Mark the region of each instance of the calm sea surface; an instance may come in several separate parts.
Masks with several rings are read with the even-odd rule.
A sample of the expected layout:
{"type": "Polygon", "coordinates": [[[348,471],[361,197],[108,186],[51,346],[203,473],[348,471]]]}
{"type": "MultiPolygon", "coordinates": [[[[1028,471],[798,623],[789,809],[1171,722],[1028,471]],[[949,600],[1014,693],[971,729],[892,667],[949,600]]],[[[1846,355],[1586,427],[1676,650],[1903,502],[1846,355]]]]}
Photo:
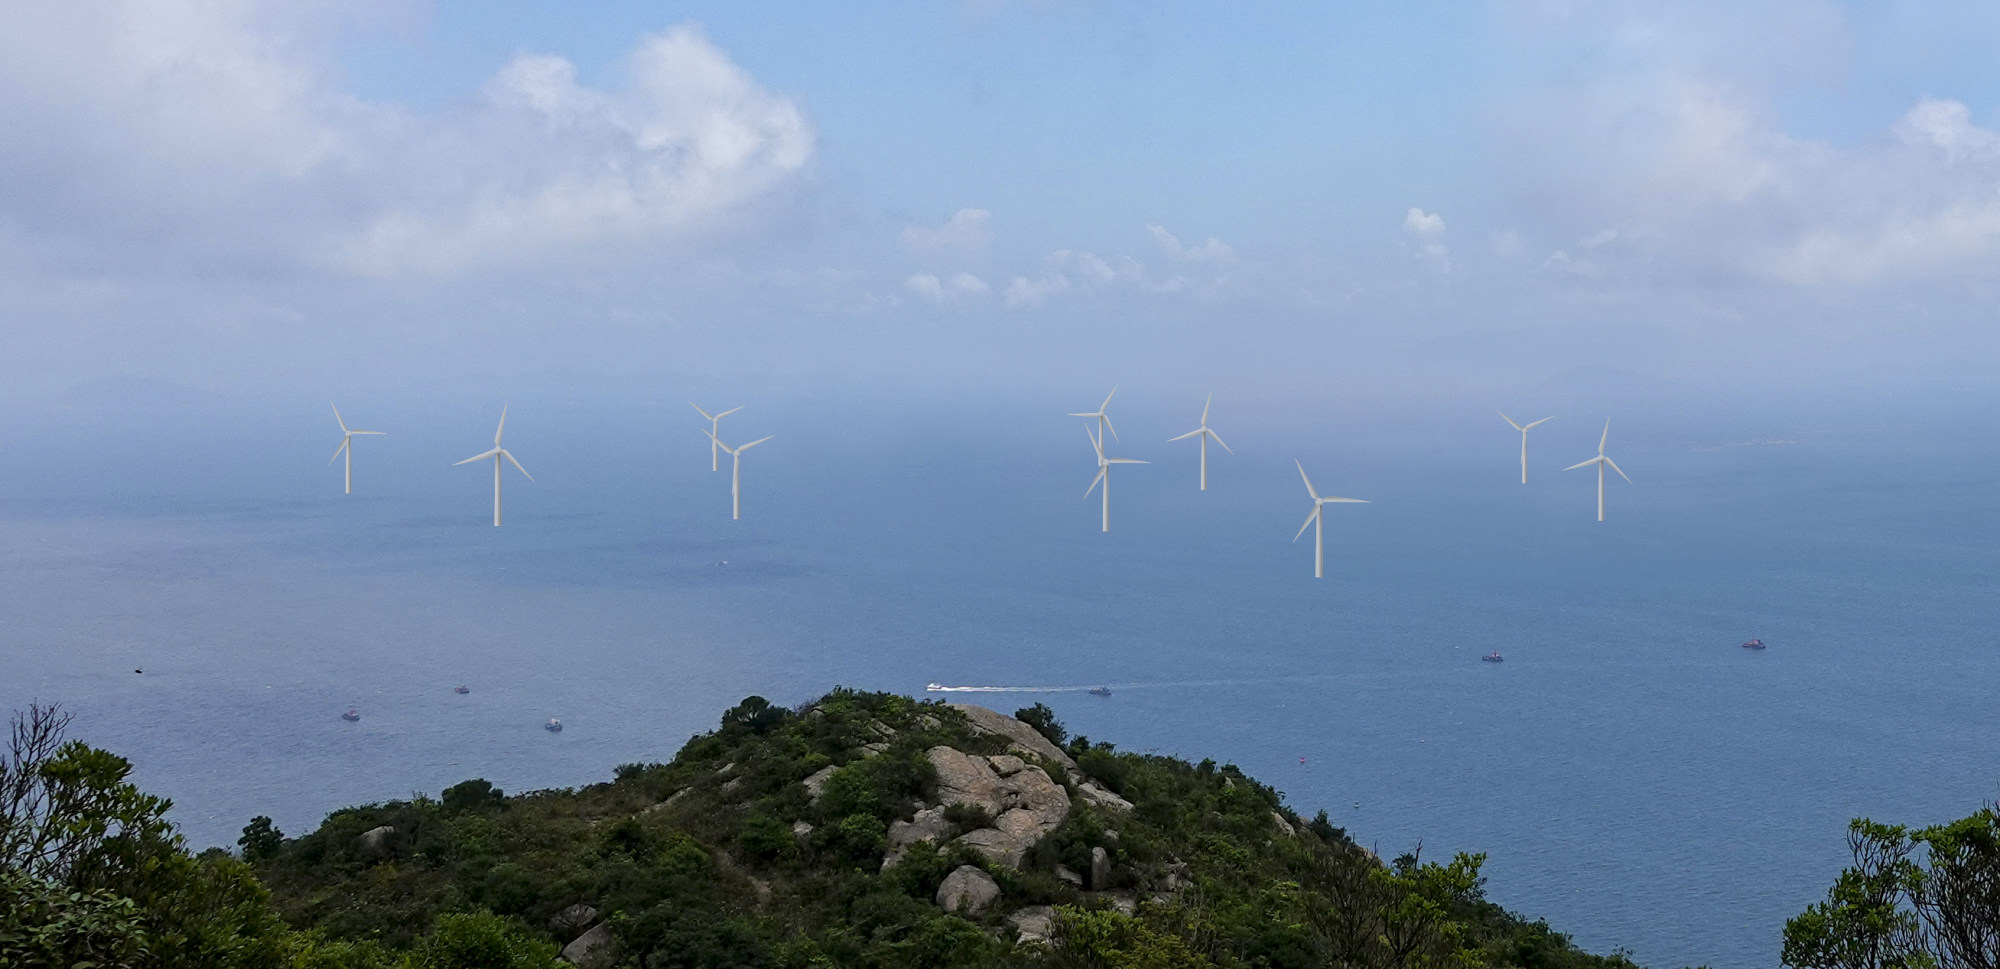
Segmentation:
{"type": "Polygon", "coordinates": [[[1037,692],[940,695],[1002,709],[1047,702],[1075,731],[1131,749],[1234,762],[1385,853],[1485,851],[1490,897],[1604,952],[1621,946],[1648,965],[1775,966],[1782,922],[1819,898],[1844,861],[1844,823],[1856,814],[1915,824],[1965,815],[2000,792],[1994,461],[1918,424],[1845,436],[1832,426],[1763,444],[1679,428],[1614,425],[1611,453],[1638,484],[1609,483],[1609,522],[1596,524],[1590,472],[1556,470],[1595,451],[1598,426],[1580,418],[1535,430],[1530,484],[1517,483],[1516,436],[1495,418],[1455,436],[1224,431],[1239,454],[1211,453],[1211,490],[1196,491],[1193,442],[1159,443],[1188,427],[1122,416],[1117,453],[1155,462],[1114,469],[1111,534],[1100,534],[1088,444],[1066,421],[1010,414],[871,429],[804,412],[761,425],[746,411],[737,436],[781,434],[745,457],[743,522],[728,521],[728,458],[711,474],[704,441],[663,403],[656,426],[596,422],[574,408],[543,419],[517,403],[507,442],[537,480],[507,473],[507,526],[490,527],[490,470],[448,464],[488,447],[489,414],[424,414],[425,429],[358,441],[355,496],[343,496],[323,419],[302,411],[297,427],[189,428],[70,413],[49,433],[13,425],[0,495],[0,705],[58,700],[77,715],[74,734],[131,758],[146,789],[169,796],[192,843],[230,845],[253,814],[301,834],[334,808],[487,778],[509,791],[594,783],[622,762],[665,759],[747,693],[795,704],[838,684],[923,695],[926,683],[1037,688],[1037,692]],[[1327,508],[1327,578],[1313,580],[1311,537],[1288,543],[1310,506],[1292,459],[1303,458],[1321,492],[1375,501],[1327,508]]]}

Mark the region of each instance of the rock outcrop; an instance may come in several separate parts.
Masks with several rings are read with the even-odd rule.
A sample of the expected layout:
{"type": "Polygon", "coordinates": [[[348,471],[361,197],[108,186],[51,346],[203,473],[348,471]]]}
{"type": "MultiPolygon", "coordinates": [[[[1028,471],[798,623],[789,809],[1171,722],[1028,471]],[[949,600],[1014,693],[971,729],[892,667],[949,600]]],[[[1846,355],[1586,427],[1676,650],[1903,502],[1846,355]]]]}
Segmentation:
{"type": "Polygon", "coordinates": [[[950,708],[965,716],[974,728],[983,732],[1001,735],[1026,752],[1062,765],[1068,771],[1076,771],[1077,765],[1071,757],[1026,723],[984,707],[968,704],[947,704],[950,708]]]}
{"type": "Polygon", "coordinates": [[[609,924],[599,924],[572,941],[560,951],[561,958],[583,969],[610,969],[618,963],[618,946],[609,924]]]}
{"type": "Polygon", "coordinates": [[[812,800],[817,801],[822,794],[826,784],[830,778],[839,768],[834,765],[823,768],[804,779],[803,783],[812,800]]]}
{"type": "Polygon", "coordinates": [[[576,903],[565,908],[550,919],[550,928],[560,940],[567,942],[575,940],[598,921],[600,913],[595,907],[581,903],[576,903]]]}
{"type": "Polygon", "coordinates": [[[386,858],[393,854],[393,841],[397,829],[386,825],[373,828],[357,836],[355,846],[357,853],[366,860],[372,861],[386,858]]]}
{"type": "Polygon", "coordinates": [[[1108,854],[1102,846],[1092,848],[1090,858],[1089,888],[1093,891],[1103,891],[1109,889],[1111,882],[1111,866],[1108,854]]]}
{"type": "Polygon", "coordinates": [[[908,848],[919,842],[939,842],[950,833],[951,826],[944,816],[946,810],[941,806],[919,810],[910,821],[897,820],[890,823],[887,834],[888,852],[882,865],[885,869],[900,861],[908,848]]]}
{"type": "Polygon", "coordinates": [[[1053,907],[1048,905],[1038,905],[1022,908],[1005,916],[1005,923],[1016,931],[1019,941],[1026,942],[1045,940],[1050,933],[1053,921],[1053,907]]]}
{"type": "Polygon", "coordinates": [[[1001,892],[997,882],[988,874],[976,867],[969,865],[963,865],[952,871],[943,881],[936,894],[937,904],[946,912],[963,911],[969,914],[978,914],[998,898],[1001,892]]]}
{"type": "Polygon", "coordinates": [[[1067,819],[1071,805],[1067,791],[1038,767],[1028,767],[1016,757],[1006,757],[1011,772],[1003,777],[988,758],[966,754],[951,747],[937,746],[925,753],[938,772],[940,801],[946,806],[962,804],[976,807],[993,819],[991,825],[965,834],[958,839],[995,863],[1018,868],[1030,849],[1067,819]]]}

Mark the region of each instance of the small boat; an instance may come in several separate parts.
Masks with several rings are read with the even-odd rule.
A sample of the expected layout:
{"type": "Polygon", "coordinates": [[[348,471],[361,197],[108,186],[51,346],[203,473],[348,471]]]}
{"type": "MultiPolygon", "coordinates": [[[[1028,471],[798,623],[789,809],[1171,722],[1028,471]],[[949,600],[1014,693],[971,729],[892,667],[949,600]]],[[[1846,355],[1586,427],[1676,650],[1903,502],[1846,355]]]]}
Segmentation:
{"type": "Polygon", "coordinates": [[[461,695],[470,693],[469,687],[461,685],[454,688],[454,692],[461,695]]]}
{"type": "Polygon", "coordinates": [[[1504,661],[1504,658],[1500,652],[1496,650],[1482,656],[1481,660],[1487,662],[1492,662],[1496,663],[1504,661]]]}
{"type": "Polygon", "coordinates": [[[1742,643],[1742,648],[1757,650],[1761,650],[1766,648],[1766,644],[1763,643],[1761,639],[1753,638],[1742,643]]]}
{"type": "Polygon", "coordinates": [[[350,709],[341,715],[342,719],[351,722],[357,721],[361,718],[357,709],[350,709]]]}
{"type": "Polygon", "coordinates": [[[560,720],[552,717],[544,726],[544,729],[553,732],[561,732],[563,728],[562,724],[560,720]]]}
{"type": "Polygon", "coordinates": [[[1111,695],[1112,691],[1108,686],[1099,686],[1088,691],[1091,695],[1103,697],[1107,697],[1111,695]]]}
{"type": "Polygon", "coordinates": [[[930,692],[936,692],[944,689],[942,685],[936,682],[932,682],[927,685],[926,690],[930,692]]]}

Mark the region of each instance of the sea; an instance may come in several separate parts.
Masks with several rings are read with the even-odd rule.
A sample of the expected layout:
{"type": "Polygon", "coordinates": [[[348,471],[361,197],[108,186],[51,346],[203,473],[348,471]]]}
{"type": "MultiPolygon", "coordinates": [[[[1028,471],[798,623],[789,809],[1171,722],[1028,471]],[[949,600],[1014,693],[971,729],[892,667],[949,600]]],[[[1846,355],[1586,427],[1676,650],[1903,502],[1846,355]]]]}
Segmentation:
{"type": "Polygon", "coordinates": [[[1326,400],[1258,410],[1253,394],[1217,394],[1207,491],[1199,490],[1195,441],[1200,391],[1133,387],[1114,402],[1111,454],[1151,462],[1111,469],[1111,531],[1103,532],[1084,420],[1097,395],[973,408],[876,390],[840,400],[708,398],[727,441],[773,436],[742,456],[742,520],[730,519],[730,456],[712,472],[705,422],[678,396],[550,385],[511,393],[505,444],[534,478],[505,469],[503,528],[491,526],[491,464],[451,465],[490,447],[501,394],[341,402],[349,424],[390,433],[355,440],[354,494],[342,494],[338,426],[322,400],[245,401],[147,388],[9,412],[0,433],[0,707],[60,702],[77,737],[128,757],[194,847],[231,846],[253,815],[301,835],[338,807],[430,793],[477,776],[512,792],[598,783],[622,763],[663,761],[748,694],[797,705],[838,685],[1014,709],[1043,702],[1075,733],[1128,750],[1234,763],[1382,855],[1484,853],[1487,897],[1601,952],[1622,951],[1646,966],[1775,967],[1785,920],[1821,898],[1846,861],[1851,817],[1924,825],[1967,815],[2000,794],[2000,656],[1995,632],[2000,462],[1978,412],[1832,405],[1756,413],[1551,396],[1511,404],[1522,421],[1558,414],[1529,435],[1529,481],[1520,483],[1519,438],[1485,403],[1440,397],[1404,415],[1326,400]],[[1315,579],[1303,468],[1321,494],[1369,500],[1325,507],[1326,576],[1315,579]],[[1610,477],[1600,524],[1594,471],[1560,469],[1594,455],[1607,416],[1610,455],[1632,480],[1610,477]]]}

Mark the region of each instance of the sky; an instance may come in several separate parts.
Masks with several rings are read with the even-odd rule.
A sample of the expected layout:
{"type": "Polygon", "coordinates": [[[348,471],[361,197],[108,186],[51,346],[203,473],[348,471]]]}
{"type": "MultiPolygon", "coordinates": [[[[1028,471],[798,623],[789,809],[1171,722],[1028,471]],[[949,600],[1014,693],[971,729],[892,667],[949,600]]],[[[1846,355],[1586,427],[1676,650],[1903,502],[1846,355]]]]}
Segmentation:
{"type": "Polygon", "coordinates": [[[1141,3],[1080,0],[800,3],[23,0],[0,8],[0,405],[34,408],[137,385],[267,404],[606,388],[874,394],[888,401],[1075,398],[1081,410],[1110,385],[1248,389],[1291,404],[1523,399],[1578,386],[1728,400],[1956,407],[1986,399],[2000,268],[2000,7],[1985,3],[1681,2],[1141,3]]]}

